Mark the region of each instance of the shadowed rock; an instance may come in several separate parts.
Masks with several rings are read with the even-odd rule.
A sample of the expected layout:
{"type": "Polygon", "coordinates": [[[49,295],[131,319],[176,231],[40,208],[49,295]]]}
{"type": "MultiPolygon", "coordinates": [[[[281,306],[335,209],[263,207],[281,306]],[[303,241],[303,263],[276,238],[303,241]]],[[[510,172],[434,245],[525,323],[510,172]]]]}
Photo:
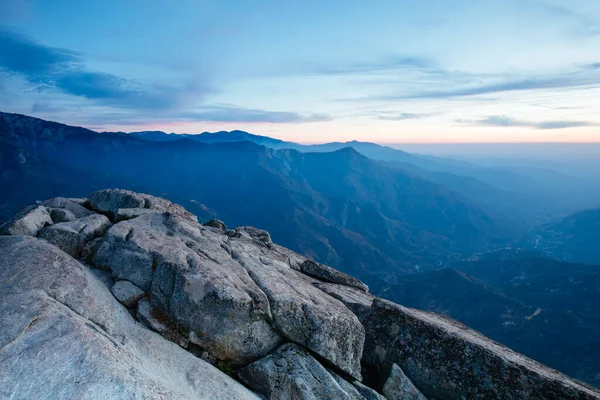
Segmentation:
{"type": "MultiPolygon", "coordinates": [[[[65,210],[73,214],[75,218],[80,218],[88,216],[94,213],[83,206],[85,203],[78,203],[82,200],[74,199],[69,199],[61,197],[56,197],[51,199],[40,202],[39,204],[51,210],[55,209],[60,210],[65,210]]],[[[64,221],[56,221],[59,222],[66,222],[64,221]]]]}
{"type": "Polygon", "coordinates": [[[600,399],[598,392],[503,346],[464,326],[455,321],[433,314],[406,308],[383,299],[375,299],[371,313],[366,323],[367,336],[363,361],[377,369],[381,377],[389,376],[394,362],[426,397],[435,398],[535,399],[600,399]]]}
{"type": "Polygon", "coordinates": [[[54,223],[66,222],[74,220],[77,218],[72,212],[66,209],[54,208],[56,209],[50,209],[50,215],[53,222],[54,223]]]}
{"type": "Polygon", "coordinates": [[[48,241],[67,253],[72,256],[78,258],[86,243],[95,238],[103,235],[110,225],[110,221],[103,215],[97,214],[93,214],[88,216],[71,221],[58,223],[45,228],[38,236],[48,241]]]}
{"type": "Polygon", "coordinates": [[[329,399],[350,400],[354,398],[343,390],[329,372],[305,350],[294,344],[285,344],[274,353],[240,370],[238,374],[241,380],[254,390],[263,395],[268,399],[311,400],[329,399]]]}
{"type": "Polygon", "coordinates": [[[217,219],[212,219],[203,224],[205,226],[216,228],[224,231],[225,230],[227,229],[227,226],[221,221],[217,219]]]}
{"type": "Polygon", "coordinates": [[[387,400],[427,400],[423,394],[418,390],[397,364],[393,364],[390,374],[384,386],[382,391],[387,400]]]}
{"type": "Polygon", "coordinates": [[[353,287],[365,292],[368,292],[368,286],[359,280],[332,268],[319,263],[317,263],[311,260],[306,260],[297,267],[299,271],[323,281],[331,283],[335,283],[346,286],[353,287]]]}

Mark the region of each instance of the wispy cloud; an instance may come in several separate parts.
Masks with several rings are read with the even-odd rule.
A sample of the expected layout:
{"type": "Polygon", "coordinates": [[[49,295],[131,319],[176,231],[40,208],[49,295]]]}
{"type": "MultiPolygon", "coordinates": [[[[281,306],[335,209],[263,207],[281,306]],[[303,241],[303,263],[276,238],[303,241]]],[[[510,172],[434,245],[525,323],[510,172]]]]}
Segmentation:
{"type": "Polygon", "coordinates": [[[431,114],[404,113],[384,113],[377,116],[377,118],[381,120],[394,121],[398,121],[418,119],[429,117],[431,114]]]}
{"type": "Polygon", "coordinates": [[[331,120],[330,116],[322,114],[315,114],[305,115],[294,112],[272,111],[257,109],[240,108],[231,106],[219,106],[217,107],[204,107],[199,110],[180,115],[181,118],[188,119],[192,121],[231,122],[264,123],[300,123],[326,121],[331,120]]]}
{"type": "Polygon", "coordinates": [[[343,75],[366,74],[375,74],[381,72],[387,72],[412,69],[415,70],[433,70],[437,68],[435,62],[429,58],[421,57],[396,55],[379,60],[370,62],[351,63],[343,65],[333,66],[312,66],[307,68],[308,72],[312,74],[323,75],[343,75]]]}
{"type": "Polygon", "coordinates": [[[189,82],[179,86],[161,87],[156,85],[145,85],[139,82],[107,73],[88,70],[85,65],[84,55],[70,50],[42,45],[25,36],[10,31],[0,30],[0,68],[6,72],[20,76],[36,87],[40,91],[58,90],[63,93],[89,99],[104,105],[124,107],[132,109],[164,109],[176,105],[182,95],[192,90],[196,93],[202,93],[201,88],[193,83],[189,82]]]}
{"type": "Polygon", "coordinates": [[[593,126],[598,126],[598,124],[592,122],[586,121],[559,120],[549,121],[528,121],[516,119],[505,116],[489,116],[485,118],[477,120],[456,120],[456,122],[473,125],[503,127],[529,127],[537,129],[546,130],[571,128],[593,126]]]}
{"type": "Polygon", "coordinates": [[[274,124],[289,123],[294,124],[325,121],[332,120],[330,116],[322,114],[304,114],[293,112],[275,111],[237,107],[228,105],[200,107],[192,111],[161,113],[150,116],[136,114],[115,112],[87,116],[80,122],[89,125],[101,125],[105,124],[124,125],[157,124],[161,123],[174,124],[201,122],[242,123],[269,123],[274,124]]]}

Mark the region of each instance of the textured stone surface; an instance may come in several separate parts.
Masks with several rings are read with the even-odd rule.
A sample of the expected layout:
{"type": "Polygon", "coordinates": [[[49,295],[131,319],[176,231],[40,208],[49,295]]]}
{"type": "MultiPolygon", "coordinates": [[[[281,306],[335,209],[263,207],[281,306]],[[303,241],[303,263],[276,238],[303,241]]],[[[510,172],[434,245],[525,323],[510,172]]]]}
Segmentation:
{"type": "Polygon", "coordinates": [[[363,361],[377,369],[381,377],[388,377],[393,364],[397,364],[420,391],[428,398],[451,399],[600,399],[598,392],[488,339],[482,335],[456,322],[437,315],[406,308],[383,299],[376,299],[373,304],[372,311],[366,324],[367,335],[363,361]]]}
{"type": "Polygon", "coordinates": [[[132,283],[126,280],[119,280],[114,283],[111,288],[111,292],[119,302],[130,308],[134,306],[146,293],[138,287],[132,283]]]}
{"type": "Polygon", "coordinates": [[[356,389],[364,398],[366,400],[387,400],[384,396],[380,394],[373,389],[359,382],[355,381],[352,384],[356,389]]]}
{"type": "Polygon", "coordinates": [[[418,390],[397,364],[393,364],[391,370],[390,375],[385,383],[382,391],[387,400],[427,400],[423,394],[418,390]]]}
{"type": "Polygon", "coordinates": [[[285,337],[308,348],[324,358],[348,374],[361,380],[360,363],[364,341],[364,329],[357,317],[339,301],[327,295],[312,284],[314,280],[289,267],[289,263],[279,261],[279,255],[267,246],[263,247],[263,253],[255,251],[262,248],[256,246],[253,239],[242,236],[229,242],[235,259],[247,270],[252,278],[267,296],[270,304],[274,324],[285,337]]]}
{"type": "Polygon", "coordinates": [[[35,236],[46,226],[54,224],[47,209],[44,206],[38,205],[27,207],[18,213],[10,220],[0,226],[0,235],[22,235],[35,236]]]}
{"type": "Polygon", "coordinates": [[[307,400],[337,399],[342,400],[350,400],[354,398],[343,390],[329,372],[305,350],[294,344],[285,344],[274,353],[241,369],[238,374],[241,380],[254,390],[263,395],[268,399],[307,400]]]}
{"type": "MultiPolygon", "coordinates": [[[[56,197],[51,199],[40,202],[39,204],[49,209],[54,209],[65,210],[73,214],[75,218],[80,218],[85,217],[94,213],[83,206],[85,203],[80,203],[81,199],[71,199],[60,197],[56,197]]],[[[59,222],[66,222],[64,221],[56,221],[59,222]]]]}
{"type": "Polygon", "coordinates": [[[336,283],[341,285],[353,287],[365,292],[368,292],[368,286],[359,280],[325,265],[309,260],[307,260],[298,266],[298,270],[306,274],[329,283],[336,283]]]}
{"type": "Polygon", "coordinates": [[[65,253],[45,241],[30,236],[0,237],[0,345],[0,398],[18,400],[41,399],[147,399],[152,400],[207,399],[258,399],[254,394],[217,369],[135,322],[126,310],[114,298],[96,276],[65,253]]]}
{"type": "Polygon", "coordinates": [[[364,321],[369,315],[373,301],[376,297],[371,294],[355,288],[335,284],[316,282],[313,285],[326,293],[342,302],[347,307],[358,317],[360,321],[364,321]]]}
{"type": "Polygon", "coordinates": [[[149,214],[153,214],[160,213],[160,211],[151,209],[143,208],[119,208],[116,213],[115,222],[117,222],[130,219],[135,218],[142,215],[149,214]]]}
{"type": "Polygon", "coordinates": [[[56,208],[52,209],[49,209],[50,215],[53,222],[54,223],[66,222],[74,220],[77,218],[72,212],[66,209],[56,208]]]}
{"type": "Polygon", "coordinates": [[[104,234],[110,225],[110,221],[103,215],[97,214],[93,214],[88,216],[71,221],[58,223],[45,228],[38,236],[48,241],[72,256],[78,258],[86,243],[91,240],[104,234]]]}
{"type": "Polygon", "coordinates": [[[245,269],[241,267],[221,245],[229,237],[204,230],[201,225],[174,215],[164,214],[149,214],[115,224],[105,235],[93,258],[93,265],[111,270],[115,278],[129,280],[151,295],[153,305],[171,317],[186,329],[195,332],[193,341],[219,359],[237,364],[245,364],[261,357],[274,349],[280,343],[281,337],[271,325],[271,314],[267,298],[250,277],[245,269]]]}
{"type": "Polygon", "coordinates": [[[107,189],[94,192],[90,195],[89,203],[92,208],[106,214],[113,221],[116,217],[120,208],[142,208],[154,210],[162,212],[167,212],[195,222],[197,222],[197,217],[186,210],[181,206],[164,199],[147,194],[137,193],[128,190],[116,189],[107,189]]]}
{"type": "MultiPolygon", "coordinates": [[[[519,355],[444,317],[413,310],[374,297],[359,283],[273,243],[266,231],[249,227],[226,230],[202,226],[171,202],[131,192],[110,190],[91,197],[106,210],[128,217],[113,224],[103,215],[95,213],[43,228],[37,236],[2,236],[0,244],[0,398],[26,399],[33,398],[241,399],[256,398],[254,394],[200,359],[207,360],[270,398],[384,400],[384,396],[359,382],[363,370],[366,374],[365,384],[384,390],[387,397],[423,399],[415,387],[430,399],[600,399],[597,391],[519,355]],[[76,262],[65,251],[82,258],[76,262]]],[[[35,234],[41,220],[45,226],[52,223],[47,209],[40,204],[26,209],[7,226],[35,234]]],[[[47,201],[69,217],[75,201],[58,198],[47,201]]]]}

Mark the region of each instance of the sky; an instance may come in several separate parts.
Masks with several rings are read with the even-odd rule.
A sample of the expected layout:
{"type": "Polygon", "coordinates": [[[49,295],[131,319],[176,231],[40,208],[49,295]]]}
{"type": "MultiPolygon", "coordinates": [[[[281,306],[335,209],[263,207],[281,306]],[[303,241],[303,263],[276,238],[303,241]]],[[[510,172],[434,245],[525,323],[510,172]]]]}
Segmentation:
{"type": "Polygon", "coordinates": [[[52,0],[0,0],[0,111],[15,112],[98,130],[125,131],[156,130],[183,133],[237,129],[303,143],[356,140],[392,143],[600,142],[600,2],[596,0],[372,0],[285,1],[181,0],[52,0]]]}

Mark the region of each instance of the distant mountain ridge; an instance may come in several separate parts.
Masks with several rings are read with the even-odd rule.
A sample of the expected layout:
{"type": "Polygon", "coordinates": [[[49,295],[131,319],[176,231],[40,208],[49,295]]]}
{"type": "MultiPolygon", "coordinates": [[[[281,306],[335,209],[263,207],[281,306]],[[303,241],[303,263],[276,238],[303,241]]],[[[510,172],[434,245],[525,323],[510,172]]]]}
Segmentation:
{"type": "Polygon", "coordinates": [[[478,193],[472,198],[483,206],[492,208],[496,212],[504,210],[504,217],[510,220],[510,224],[518,229],[530,228],[542,221],[548,221],[554,216],[587,208],[594,203],[593,199],[600,195],[600,189],[594,190],[595,185],[579,181],[571,176],[548,170],[544,171],[533,168],[516,171],[509,168],[485,166],[454,159],[409,153],[398,149],[376,143],[353,141],[306,145],[237,130],[233,131],[207,132],[199,134],[168,134],[158,131],[134,132],[129,134],[139,138],[152,141],[170,141],[188,139],[204,143],[249,141],[275,149],[292,149],[302,152],[331,152],[347,147],[351,147],[371,159],[386,162],[388,166],[411,173],[445,186],[469,196],[478,193]]]}
{"type": "MultiPolygon", "coordinates": [[[[209,208],[228,224],[257,226],[269,230],[279,242],[321,261],[358,275],[405,272],[442,265],[457,257],[508,243],[510,234],[499,223],[502,218],[473,203],[461,193],[416,176],[388,168],[347,147],[328,153],[302,153],[292,149],[274,149],[246,141],[204,143],[187,138],[158,143],[122,133],[101,133],[14,114],[0,114],[0,137],[25,156],[25,162],[12,158],[3,159],[4,183],[9,175],[35,166],[37,179],[48,179],[49,184],[40,188],[41,193],[18,179],[11,181],[16,192],[28,193],[29,202],[57,195],[59,187],[66,195],[77,196],[80,191],[115,186],[164,195],[187,206],[191,211],[203,214],[209,208]],[[61,187],[61,174],[69,174],[86,170],[87,179],[81,179],[71,188],[61,187]],[[48,177],[45,171],[47,165],[56,165],[61,172],[48,177]]],[[[6,210],[22,206],[25,199],[11,199],[4,194],[0,202],[6,210]]]]}

